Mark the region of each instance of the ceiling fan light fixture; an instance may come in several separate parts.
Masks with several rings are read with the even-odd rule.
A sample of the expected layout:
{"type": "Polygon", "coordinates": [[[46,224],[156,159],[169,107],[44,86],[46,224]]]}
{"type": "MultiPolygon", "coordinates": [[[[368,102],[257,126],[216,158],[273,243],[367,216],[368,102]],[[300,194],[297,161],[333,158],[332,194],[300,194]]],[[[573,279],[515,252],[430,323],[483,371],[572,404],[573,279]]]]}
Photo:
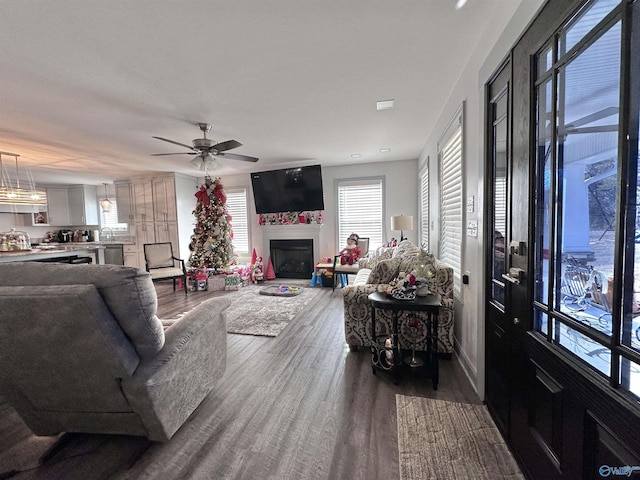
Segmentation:
{"type": "Polygon", "coordinates": [[[197,155],[190,162],[193,167],[197,169],[202,170],[202,169],[204,162],[201,156],[202,155],[197,155]]]}

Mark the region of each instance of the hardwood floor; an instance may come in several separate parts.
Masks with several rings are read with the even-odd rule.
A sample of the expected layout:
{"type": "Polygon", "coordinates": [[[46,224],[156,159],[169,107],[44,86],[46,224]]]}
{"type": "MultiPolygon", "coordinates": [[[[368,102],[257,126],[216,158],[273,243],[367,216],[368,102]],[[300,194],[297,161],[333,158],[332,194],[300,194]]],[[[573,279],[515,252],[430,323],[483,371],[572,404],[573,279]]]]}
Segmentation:
{"type": "MultiPolygon", "coordinates": [[[[356,479],[398,479],[395,393],[471,403],[480,403],[456,359],[441,361],[440,387],[434,392],[430,380],[409,377],[396,386],[387,375],[372,375],[368,351],[350,352],[344,341],[341,291],[324,288],[313,303],[276,338],[228,334],[227,371],[220,383],[169,442],[160,445],[139,437],[67,434],[71,442],[44,465],[38,467],[37,458],[56,438],[34,437],[7,403],[0,404],[0,473],[10,469],[21,470],[12,478],[115,479],[356,479]]],[[[171,318],[213,295],[231,295],[235,292],[195,292],[185,296],[180,290],[174,293],[169,284],[157,284],[160,318],[171,318]]]]}

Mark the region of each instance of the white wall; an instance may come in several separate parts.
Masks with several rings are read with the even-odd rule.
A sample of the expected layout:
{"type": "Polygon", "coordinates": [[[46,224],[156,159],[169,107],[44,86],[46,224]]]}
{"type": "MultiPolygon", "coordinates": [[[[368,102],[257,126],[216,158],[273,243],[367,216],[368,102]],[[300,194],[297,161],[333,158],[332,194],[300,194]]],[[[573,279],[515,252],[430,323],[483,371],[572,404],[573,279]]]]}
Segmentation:
{"type": "Polygon", "coordinates": [[[420,169],[428,162],[430,174],[430,217],[435,227],[430,231],[432,251],[438,252],[438,222],[439,196],[437,150],[437,142],[464,101],[463,186],[463,207],[468,196],[474,196],[475,208],[473,213],[463,212],[463,227],[470,220],[478,220],[478,237],[463,237],[462,254],[462,273],[469,272],[470,284],[463,286],[462,298],[456,301],[455,336],[457,354],[472,383],[482,398],[484,391],[484,243],[483,195],[484,175],[484,86],[491,74],[496,70],[545,0],[524,0],[505,5],[495,11],[489,24],[504,24],[504,19],[512,18],[503,33],[489,29],[476,44],[467,66],[455,85],[434,129],[429,135],[419,160],[420,169]]]}
{"type": "MultiPolygon", "coordinates": [[[[399,232],[390,232],[389,216],[402,214],[414,216],[414,227],[417,228],[418,206],[415,199],[418,198],[417,165],[417,160],[396,162],[376,163],[366,163],[337,167],[323,167],[322,172],[325,207],[323,226],[320,233],[320,241],[319,252],[315,252],[317,262],[320,258],[334,256],[344,244],[345,239],[337,239],[337,216],[335,180],[342,179],[384,176],[385,195],[384,204],[384,224],[385,238],[399,237],[399,232]]],[[[230,175],[221,177],[222,183],[225,188],[238,187],[246,187],[249,192],[249,208],[251,248],[255,247],[260,255],[266,258],[268,254],[260,251],[263,242],[262,233],[258,224],[251,187],[249,174],[244,175],[230,175]]],[[[414,229],[413,231],[405,232],[405,236],[414,243],[418,243],[418,232],[414,229]]]]}
{"type": "Polygon", "coordinates": [[[14,228],[18,231],[22,231],[28,233],[32,242],[36,239],[39,239],[45,237],[47,231],[57,230],[60,227],[42,226],[32,226],[31,219],[29,214],[0,213],[0,232],[6,232],[10,230],[10,228],[14,228]]]}

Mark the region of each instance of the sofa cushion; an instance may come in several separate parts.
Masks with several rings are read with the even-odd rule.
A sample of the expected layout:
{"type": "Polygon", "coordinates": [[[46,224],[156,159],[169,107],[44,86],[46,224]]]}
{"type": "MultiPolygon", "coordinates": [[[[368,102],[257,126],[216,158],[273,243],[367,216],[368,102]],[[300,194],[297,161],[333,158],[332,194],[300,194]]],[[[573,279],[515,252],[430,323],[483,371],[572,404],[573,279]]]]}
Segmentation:
{"type": "Polygon", "coordinates": [[[29,286],[35,289],[39,286],[60,285],[76,285],[79,281],[95,285],[116,320],[133,345],[139,356],[143,359],[152,358],[164,345],[164,335],[162,323],[157,317],[157,296],[149,274],[136,268],[113,265],[75,265],[52,263],[28,262],[17,262],[0,265],[0,286],[29,286]]]}
{"type": "Polygon", "coordinates": [[[378,262],[369,275],[367,282],[369,284],[384,284],[388,283],[398,275],[400,263],[400,258],[391,258],[378,262]]]}
{"type": "Polygon", "coordinates": [[[352,285],[358,286],[367,284],[368,278],[371,272],[371,270],[366,268],[362,268],[364,269],[359,270],[354,279],[352,285]]]}

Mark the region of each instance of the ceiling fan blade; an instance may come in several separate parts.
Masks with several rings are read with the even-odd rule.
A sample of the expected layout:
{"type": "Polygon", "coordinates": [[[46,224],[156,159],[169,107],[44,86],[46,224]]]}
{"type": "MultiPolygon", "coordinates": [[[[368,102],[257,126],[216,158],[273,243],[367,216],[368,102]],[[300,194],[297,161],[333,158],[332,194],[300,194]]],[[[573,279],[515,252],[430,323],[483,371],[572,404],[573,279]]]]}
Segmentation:
{"type": "Polygon", "coordinates": [[[177,153],[165,153],[155,154],[151,154],[151,156],[157,156],[176,155],[194,155],[198,153],[199,152],[181,152],[177,153]]]}
{"type": "Polygon", "coordinates": [[[217,144],[210,148],[213,150],[216,150],[217,152],[221,152],[240,147],[243,145],[239,142],[235,140],[228,140],[217,144]]]}
{"type": "Polygon", "coordinates": [[[177,145],[182,146],[191,150],[197,151],[193,148],[194,147],[185,144],[168,139],[161,137],[153,136],[152,138],[158,139],[163,141],[171,143],[177,145]]]}
{"type": "Polygon", "coordinates": [[[217,156],[225,158],[250,162],[257,162],[259,159],[255,157],[247,156],[238,154],[228,153],[218,153],[217,156]]]}

